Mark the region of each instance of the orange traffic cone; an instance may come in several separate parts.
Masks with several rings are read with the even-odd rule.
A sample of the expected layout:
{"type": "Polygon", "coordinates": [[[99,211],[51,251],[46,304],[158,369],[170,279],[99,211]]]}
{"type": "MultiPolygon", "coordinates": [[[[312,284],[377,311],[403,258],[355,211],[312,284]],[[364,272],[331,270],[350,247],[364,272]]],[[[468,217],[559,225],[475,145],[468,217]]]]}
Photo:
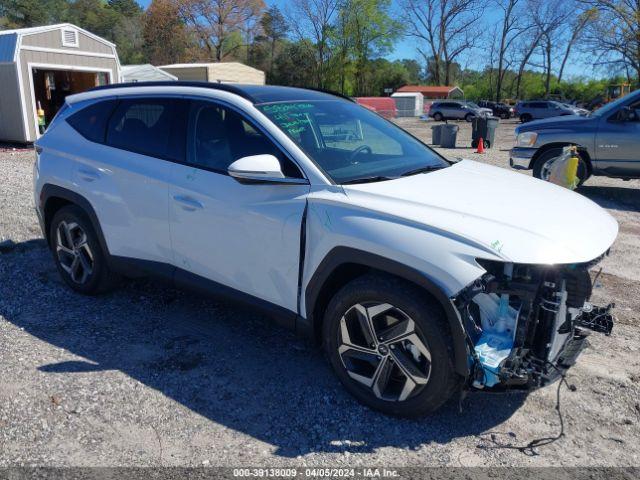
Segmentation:
{"type": "Polygon", "coordinates": [[[481,137],[480,136],[478,143],[478,145],[476,153],[481,154],[485,153],[484,146],[483,138],[481,137]]]}

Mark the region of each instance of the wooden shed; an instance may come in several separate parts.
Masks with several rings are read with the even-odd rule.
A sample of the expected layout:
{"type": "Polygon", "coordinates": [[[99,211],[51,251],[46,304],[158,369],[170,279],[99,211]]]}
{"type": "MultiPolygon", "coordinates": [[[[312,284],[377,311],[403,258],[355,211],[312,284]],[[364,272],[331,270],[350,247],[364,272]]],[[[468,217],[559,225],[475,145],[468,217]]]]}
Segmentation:
{"type": "Polygon", "coordinates": [[[120,82],[120,65],[114,44],[74,25],[68,23],[39,27],[0,31],[0,127],[0,141],[27,143],[35,141],[64,103],[66,96],[85,91],[96,86],[120,82]],[[44,112],[44,123],[38,115],[38,109],[44,112]]]}
{"type": "Polygon", "coordinates": [[[226,83],[233,83],[265,85],[265,73],[262,71],[238,62],[217,62],[215,63],[195,63],[167,65],[159,67],[163,70],[175,76],[180,80],[185,81],[200,81],[226,83]]]}

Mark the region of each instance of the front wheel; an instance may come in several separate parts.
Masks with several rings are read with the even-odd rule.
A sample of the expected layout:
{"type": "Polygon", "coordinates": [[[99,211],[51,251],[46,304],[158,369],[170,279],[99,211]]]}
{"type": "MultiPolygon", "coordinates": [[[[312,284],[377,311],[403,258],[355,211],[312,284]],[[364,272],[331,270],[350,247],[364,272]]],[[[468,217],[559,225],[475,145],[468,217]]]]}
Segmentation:
{"type": "Polygon", "coordinates": [[[459,384],[452,365],[450,334],[442,309],[427,293],[412,284],[393,277],[380,275],[365,275],[349,283],[338,292],[327,307],[323,327],[323,338],[326,353],[333,368],[345,388],[364,405],[387,414],[406,417],[418,417],[434,411],[449,399],[459,384]]]}
{"type": "Polygon", "coordinates": [[[443,115],[439,112],[435,112],[433,116],[434,120],[435,121],[439,122],[443,120],[443,115]]]}
{"type": "Polygon", "coordinates": [[[466,123],[467,122],[472,122],[475,117],[476,116],[470,113],[465,116],[466,123]]]}
{"type": "MultiPolygon", "coordinates": [[[[563,148],[552,148],[541,154],[535,161],[533,165],[533,175],[537,178],[548,182],[553,161],[563,153],[563,148]]],[[[579,181],[578,186],[582,185],[590,176],[589,169],[583,156],[578,151],[579,163],[578,162],[577,176],[579,181]]]]}

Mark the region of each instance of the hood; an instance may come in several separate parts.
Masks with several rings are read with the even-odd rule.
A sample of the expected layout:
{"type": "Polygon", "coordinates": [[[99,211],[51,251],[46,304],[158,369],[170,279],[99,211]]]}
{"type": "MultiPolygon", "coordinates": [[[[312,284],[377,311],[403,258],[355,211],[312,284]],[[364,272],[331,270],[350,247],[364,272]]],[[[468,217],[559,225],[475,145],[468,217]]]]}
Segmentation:
{"type": "Polygon", "coordinates": [[[525,124],[519,125],[516,129],[516,135],[523,132],[548,129],[567,128],[573,128],[580,125],[579,129],[586,124],[594,121],[594,118],[576,114],[574,115],[567,115],[532,121],[525,124]]]}
{"type": "Polygon", "coordinates": [[[359,206],[402,221],[421,224],[430,229],[453,235],[487,252],[487,259],[494,255],[516,263],[543,264],[571,264],[591,261],[607,251],[617,236],[618,224],[606,211],[584,196],[552,184],[501,168],[466,160],[441,170],[387,181],[365,184],[345,185],[344,189],[351,202],[359,206]]]}

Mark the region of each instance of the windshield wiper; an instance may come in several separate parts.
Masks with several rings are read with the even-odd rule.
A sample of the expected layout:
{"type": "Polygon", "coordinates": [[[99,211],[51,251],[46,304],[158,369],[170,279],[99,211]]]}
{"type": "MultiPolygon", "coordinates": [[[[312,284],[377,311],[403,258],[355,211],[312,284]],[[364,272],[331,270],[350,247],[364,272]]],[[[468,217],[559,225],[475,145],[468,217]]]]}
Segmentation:
{"type": "Polygon", "coordinates": [[[366,177],[358,178],[342,182],[340,183],[343,185],[350,184],[371,183],[380,181],[393,180],[394,178],[395,177],[381,176],[369,176],[371,177],[366,177]]]}
{"type": "Polygon", "coordinates": [[[438,170],[445,167],[439,166],[435,166],[431,165],[433,166],[428,166],[422,167],[405,172],[400,175],[402,177],[410,176],[412,175],[429,172],[431,171],[438,170]]]}

